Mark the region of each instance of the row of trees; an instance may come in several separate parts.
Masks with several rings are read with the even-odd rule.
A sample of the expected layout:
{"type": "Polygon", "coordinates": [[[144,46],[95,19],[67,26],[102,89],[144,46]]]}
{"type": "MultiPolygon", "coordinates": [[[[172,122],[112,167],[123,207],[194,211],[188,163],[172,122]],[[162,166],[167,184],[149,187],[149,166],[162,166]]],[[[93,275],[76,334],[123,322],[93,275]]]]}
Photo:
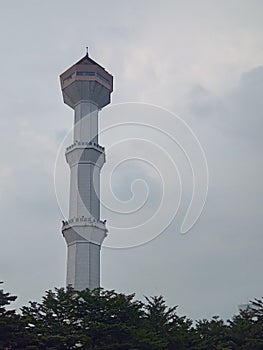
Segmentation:
{"type": "Polygon", "coordinates": [[[263,300],[254,300],[252,310],[248,312],[242,312],[227,322],[215,317],[210,320],[202,320],[193,324],[192,320],[177,315],[176,307],[168,307],[162,297],[156,297],[146,298],[145,302],[135,300],[133,295],[126,295],[110,291],[99,289],[91,291],[87,290],[76,292],[71,288],[46,291],[41,303],[31,302],[18,313],[14,310],[10,310],[10,304],[17,298],[0,289],[0,349],[32,349],[93,349],[108,350],[112,349],[121,350],[181,350],[185,349],[202,350],[228,350],[232,349],[255,350],[263,349],[263,300]]]}

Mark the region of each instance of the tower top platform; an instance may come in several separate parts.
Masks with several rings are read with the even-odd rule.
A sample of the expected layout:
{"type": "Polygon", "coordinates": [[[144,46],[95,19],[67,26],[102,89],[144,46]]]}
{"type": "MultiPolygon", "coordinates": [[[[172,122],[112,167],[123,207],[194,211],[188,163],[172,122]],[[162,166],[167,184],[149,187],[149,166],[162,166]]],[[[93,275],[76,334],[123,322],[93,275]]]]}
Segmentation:
{"type": "Polygon", "coordinates": [[[81,100],[90,100],[98,104],[99,108],[101,108],[110,103],[110,95],[113,90],[113,76],[106,71],[102,66],[88,56],[88,51],[87,54],[81,59],[63,73],[60,76],[60,81],[64,102],[73,108],[81,100]],[[97,100],[96,93],[93,92],[99,92],[100,89],[100,95],[103,95],[105,98],[103,102],[100,97],[98,102],[97,100]],[[78,92],[76,96],[77,90],[78,92]]]}

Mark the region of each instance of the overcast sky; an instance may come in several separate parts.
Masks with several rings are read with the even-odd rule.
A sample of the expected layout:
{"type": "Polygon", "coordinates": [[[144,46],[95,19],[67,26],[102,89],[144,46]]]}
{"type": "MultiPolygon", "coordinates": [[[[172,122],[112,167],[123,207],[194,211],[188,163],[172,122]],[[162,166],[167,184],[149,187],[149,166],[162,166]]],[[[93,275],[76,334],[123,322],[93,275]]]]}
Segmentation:
{"type": "MultiPolygon", "coordinates": [[[[63,154],[70,141],[63,141],[73,124],[73,111],[63,103],[58,78],[61,73],[85,55],[85,47],[89,46],[90,56],[104,66],[114,77],[114,91],[112,95],[112,104],[100,113],[101,131],[111,125],[112,133],[101,134],[101,144],[106,146],[107,162],[102,174],[102,199],[110,209],[114,204],[109,185],[110,169],[121,160],[129,159],[118,167],[112,179],[112,191],[130,211],[139,205],[144,195],[147,203],[138,217],[119,216],[102,207],[102,219],[106,218],[113,237],[117,238],[116,227],[129,227],[147,222],[153,223],[144,230],[147,239],[159,236],[153,240],[136,248],[122,249],[103,248],[101,278],[103,287],[127,293],[136,293],[137,297],[163,294],[169,305],[179,305],[179,312],[195,319],[219,315],[226,318],[237,312],[237,305],[262,295],[263,238],[262,231],[262,178],[263,78],[262,1],[223,0],[219,1],[87,1],[61,1],[1,1],[0,35],[1,39],[1,94],[0,115],[1,149],[0,195],[1,200],[0,263],[0,280],[5,281],[5,289],[19,296],[18,307],[32,300],[39,300],[46,289],[65,285],[66,247],[61,231],[61,220],[67,215],[68,171],[63,154]],[[190,231],[182,236],[180,229],[190,201],[193,188],[191,169],[179,147],[164,138],[163,130],[169,130],[177,139],[182,136],[177,116],[172,122],[171,113],[180,116],[198,138],[206,155],[209,172],[209,188],[207,200],[202,214],[190,231]],[[141,114],[143,124],[158,125],[159,132],[146,130],[138,125],[141,114]],[[114,126],[124,121],[138,124],[128,131],[114,126]],[[178,211],[166,231],[158,225],[169,222],[178,207],[178,211]],[[151,219],[158,208],[162,214],[157,224],[151,219]],[[178,171],[169,167],[171,158],[175,160],[178,171]],[[169,195],[161,202],[164,184],[169,195]],[[180,175],[182,182],[182,200],[179,204],[180,175]],[[125,145],[114,147],[114,142],[125,140],[125,145]],[[138,110],[126,102],[137,102],[138,110]],[[139,140],[128,141],[130,134],[139,140]],[[135,193],[135,205],[129,207],[135,193]]],[[[198,179],[196,186],[200,189],[206,181],[200,181],[203,164],[194,152],[191,156],[198,179]]],[[[185,147],[197,150],[190,145],[194,139],[184,137],[185,147]]],[[[134,230],[134,241],[139,242],[141,232],[134,230]]],[[[118,246],[116,239],[104,245],[118,246]]]]}

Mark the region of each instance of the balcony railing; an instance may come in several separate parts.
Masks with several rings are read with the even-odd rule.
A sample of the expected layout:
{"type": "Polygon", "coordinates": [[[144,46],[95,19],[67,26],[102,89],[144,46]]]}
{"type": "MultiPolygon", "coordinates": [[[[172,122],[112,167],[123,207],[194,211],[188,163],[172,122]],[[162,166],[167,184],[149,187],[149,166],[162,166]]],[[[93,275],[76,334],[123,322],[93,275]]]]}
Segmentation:
{"type": "Polygon", "coordinates": [[[69,227],[75,224],[80,224],[78,225],[84,224],[85,226],[85,224],[89,226],[92,225],[96,225],[98,224],[106,226],[106,220],[102,221],[103,220],[98,220],[93,217],[87,217],[81,216],[83,217],[75,217],[70,219],[66,221],[63,220],[62,223],[62,229],[69,227]]]}
{"type": "Polygon", "coordinates": [[[104,152],[105,148],[94,142],[86,142],[74,141],[74,143],[67,147],[66,150],[67,151],[68,151],[78,146],[80,146],[82,148],[95,148],[99,150],[100,151],[104,152]]]}

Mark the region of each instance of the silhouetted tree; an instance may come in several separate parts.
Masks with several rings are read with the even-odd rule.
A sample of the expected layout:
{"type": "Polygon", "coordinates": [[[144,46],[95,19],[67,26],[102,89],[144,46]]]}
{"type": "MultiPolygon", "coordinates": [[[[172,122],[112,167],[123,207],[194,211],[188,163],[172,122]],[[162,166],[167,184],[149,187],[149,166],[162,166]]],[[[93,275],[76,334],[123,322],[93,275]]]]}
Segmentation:
{"type": "Polygon", "coordinates": [[[194,327],[192,320],[177,314],[177,307],[168,307],[162,296],[146,298],[145,303],[135,300],[133,295],[128,295],[100,289],[76,291],[71,288],[61,288],[46,292],[40,303],[30,302],[28,306],[21,307],[22,314],[17,314],[15,310],[9,309],[11,303],[17,298],[0,289],[0,349],[11,350],[43,350],[67,349],[110,350],[183,350],[187,349],[196,350],[263,350],[263,299],[257,299],[253,300],[251,311],[242,312],[226,322],[214,316],[211,320],[199,320],[194,327]]]}
{"type": "Polygon", "coordinates": [[[53,291],[48,291],[44,297],[42,303],[31,302],[29,307],[22,307],[22,314],[31,330],[39,339],[39,343],[40,349],[50,347],[58,349],[134,349],[154,349],[154,347],[148,347],[147,343],[154,346],[151,335],[148,331],[143,329],[144,315],[142,308],[142,303],[138,301],[134,301],[134,295],[129,295],[119,294],[113,291],[106,291],[98,289],[92,291],[86,290],[78,292],[71,288],[63,289],[64,288],[53,291]]]}
{"type": "Polygon", "coordinates": [[[207,350],[228,350],[237,349],[235,342],[232,339],[230,332],[230,328],[228,324],[225,324],[225,322],[217,316],[215,316],[210,320],[205,320],[207,319],[197,321],[196,328],[200,338],[199,345],[198,349],[207,350]]]}
{"type": "Polygon", "coordinates": [[[259,350],[263,349],[263,303],[262,299],[256,299],[251,302],[251,308],[246,311],[241,311],[239,315],[233,317],[231,321],[229,321],[231,328],[231,332],[233,339],[236,343],[238,347],[236,348],[243,350],[259,350]]]}
{"type": "Polygon", "coordinates": [[[147,304],[144,307],[146,314],[146,325],[158,338],[162,349],[175,349],[179,350],[188,349],[195,349],[198,341],[198,336],[195,330],[192,326],[192,321],[183,316],[184,317],[179,317],[176,312],[177,306],[173,307],[168,307],[165,302],[162,296],[156,296],[150,298],[146,297],[147,304]]]}
{"type": "Polygon", "coordinates": [[[8,306],[18,298],[0,289],[0,349],[27,349],[27,346],[34,344],[33,339],[27,331],[25,325],[22,320],[20,315],[19,315],[13,310],[6,309],[7,305],[8,306]]]}

